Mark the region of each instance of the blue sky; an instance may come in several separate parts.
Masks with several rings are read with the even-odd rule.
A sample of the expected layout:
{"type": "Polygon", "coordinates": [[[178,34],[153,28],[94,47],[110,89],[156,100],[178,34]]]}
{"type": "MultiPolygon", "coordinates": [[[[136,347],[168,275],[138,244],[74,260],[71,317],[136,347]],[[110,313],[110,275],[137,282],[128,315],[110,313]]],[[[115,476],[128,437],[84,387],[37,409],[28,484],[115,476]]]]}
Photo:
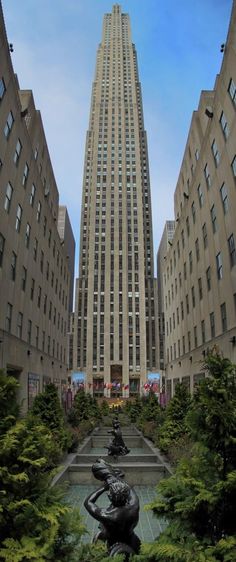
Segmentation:
{"type": "MultiPolygon", "coordinates": [[[[140,79],[142,86],[145,126],[148,138],[152,201],[154,248],[156,254],[166,219],[173,219],[173,196],[182,159],[193,110],[197,108],[201,90],[212,89],[222,61],[220,46],[226,39],[232,4],[231,0],[125,0],[121,3],[123,12],[128,12],[131,18],[132,37],[137,49],[140,79]]],[[[32,89],[37,107],[41,112],[49,149],[62,204],[67,205],[77,245],[76,274],[78,274],[78,258],[81,196],[85,139],[89,115],[91,88],[94,75],[97,46],[101,39],[103,13],[111,11],[113,2],[106,0],[20,0],[2,0],[9,42],[14,44],[13,63],[22,89],[32,89]]]]}

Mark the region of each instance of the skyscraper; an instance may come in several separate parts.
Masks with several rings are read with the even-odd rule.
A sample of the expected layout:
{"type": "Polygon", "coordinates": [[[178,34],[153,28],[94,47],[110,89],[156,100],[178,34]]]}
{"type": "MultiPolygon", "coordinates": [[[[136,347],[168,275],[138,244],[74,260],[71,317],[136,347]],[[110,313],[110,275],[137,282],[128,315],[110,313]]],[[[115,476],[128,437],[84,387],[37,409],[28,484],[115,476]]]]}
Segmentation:
{"type": "Polygon", "coordinates": [[[143,115],[141,88],[139,80],[136,50],[131,38],[129,15],[121,13],[121,7],[116,3],[111,13],[104,16],[102,40],[98,48],[95,76],[92,91],[90,119],[86,142],[81,223],[79,276],[76,288],[74,343],[74,368],[85,372],[87,389],[98,395],[113,396],[121,395],[128,396],[141,392],[149,371],[156,370],[157,333],[156,314],[156,282],[154,278],[151,207],[148,154],[143,115]]]}

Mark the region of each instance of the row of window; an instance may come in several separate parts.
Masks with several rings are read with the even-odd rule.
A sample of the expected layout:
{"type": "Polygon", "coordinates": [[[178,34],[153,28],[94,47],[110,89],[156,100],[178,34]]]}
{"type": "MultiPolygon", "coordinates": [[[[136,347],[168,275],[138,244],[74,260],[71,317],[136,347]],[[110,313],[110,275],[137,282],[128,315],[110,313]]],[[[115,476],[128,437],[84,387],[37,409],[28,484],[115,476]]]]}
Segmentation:
{"type": "MultiPolygon", "coordinates": [[[[67,306],[68,298],[61,284],[58,284],[58,279],[54,277],[54,272],[52,269],[50,282],[53,289],[54,285],[54,279],[55,281],[55,294],[58,295],[59,301],[62,302],[62,306],[67,310],[67,306]]],[[[17,256],[15,252],[12,252],[11,260],[10,265],[10,280],[15,281],[17,273],[17,256]]],[[[2,268],[5,248],[5,239],[0,232],[0,268],[2,268]]],[[[26,289],[27,273],[27,269],[22,265],[21,287],[24,292],[26,289]]],[[[30,297],[32,301],[34,297],[34,291],[35,281],[32,277],[31,284],[30,297]]],[[[40,265],[40,269],[43,274],[44,262],[44,254],[41,250],[40,265]]],[[[47,262],[46,269],[46,277],[49,281],[49,262],[47,262]]],[[[38,248],[34,248],[35,256],[38,248]]],[[[40,289],[40,295],[41,293],[41,287],[40,289]]]]}
{"type": "MultiPolygon", "coordinates": [[[[4,203],[4,208],[7,213],[9,213],[12,199],[13,191],[12,185],[9,182],[6,189],[6,193],[4,203]]],[[[23,210],[20,204],[17,205],[16,215],[15,228],[17,232],[21,232],[20,231],[22,220],[23,210]]],[[[26,224],[25,239],[25,246],[29,249],[31,234],[31,227],[29,223],[26,224]]],[[[33,251],[35,262],[37,258],[38,241],[35,236],[34,241],[33,251]]],[[[37,208],[37,213],[36,217],[38,223],[41,219],[41,210],[42,208],[39,200],[37,208]]],[[[35,187],[33,183],[30,198],[30,203],[33,207],[33,205],[35,194],[35,187]]],[[[50,228],[48,231],[48,244],[49,248],[51,247],[52,231],[50,228]]],[[[66,267],[64,264],[64,281],[65,279],[68,285],[69,282],[69,275],[66,271],[66,267]]],[[[44,215],[43,228],[44,236],[46,235],[47,221],[46,217],[44,215]]],[[[53,248],[53,258],[56,254],[56,243],[54,239],[53,248]]],[[[63,276],[63,258],[61,258],[61,263],[60,272],[63,276]]],[[[57,250],[57,265],[59,268],[59,250],[57,250]]]]}
{"type": "MultiPolygon", "coordinates": [[[[224,111],[222,111],[220,117],[219,121],[222,132],[226,142],[228,138],[230,133],[228,121],[224,111]]],[[[216,139],[213,139],[211,146],[211,149],[214,161],[216,167],[218,167],[220,162],[220,153],[217,144],[216,139]]],[[[235,96],[236,86],[232,78],[231,78],[229,83],[228,90],[229,95],[234,105],[235,105],[235,96]]],[[[204,172],[205,178],[208,189],[211,187],[211,179],[209,171],[208,164],[205,165],[204,172]]],[[[188,193],[183,193],[184,197],[188,197],[189,190],[190,186],[190,179],[187,180],[188,193]]],[[[235,177],[236,156],[232,163],[232,168],[235,177]]],[[[196,162],[199,158],[199,151],[198,148],[195,152],[196,162]]],[[[191,168],[192,176],[194,173],[194,166],[192,163],[191,168]]],[[[189,154],[191,159],[191,151],[189,146],[189,154]]],[[[182,209],[182,202],[181,204],[181,211],[182,209]]],[[[184,184],[184,178],[183,180],[183,186],[184,184]]]]}
{"type": "MultiPolygon", "coordinates": [[[[27,325],[27,338],[26,340],[29,345],[35,345],[36,348],[41,350],[47,353],[57,359],[65,363],[65,355],[66,353],[65,348],[48,335],[46,340],[46,332],[42,330],[41,339],[41,345],[39,339],[40,333],[39,326],[35,325],[35,336],[33,340],[32,327],[33,329],[32,320],[28,318],[27,325]]],[[[13,307],[11,303],[7,303],[7,308],[5,322],[5,328],[7,332],[11,333],[12,329],[13,307]]],[[[23,334],[23,313],[18,312],[17,316],[16,325],[16,336],[21,339],[23,334]]]]}
{"type": "MultiPolygon", "coordinates": [[[[200,325],[200,329],[195,325],[192,332],[188,331],[187,337],[187,341],[185,340],[185,336],[182,336],[182,349],[181,346],[181,341],[179,338],[177,341],[177,346],[176,343],[167,348],[167,363],[192,351],[199,346],[204,344],[214,338],[216,334],[215,319],[215,313],[214,311],[209,314],[209,320],[210,336],[207,340],[206,333],[206,321],[202,320],[200,325]],[[199,340],[199,330],[201,338],[199,340]]],[[[221,327],[222,333],[227,332],[227,315],[226,304],[225,302],[220,305],[221,323],[221,327]]],[[[235,304],[236,307],[236,293],[234,296],[235,304]]]]}
{"type": "MultiPolygon", "coordinates": [[[[235,238],[233,232],[228,239],[228,246],[230,265],[231,269],[236,263],[236,257],[235,238]]],[[[220,280],[223,276],[222,255],[220,251],[216,257],[216,266],[217,276],[220,280]]],[[[175,278],[175,282],[171,284],[171,290],[172,291],[168,290],[168,302],[170,306],[171,300],[170,296],[172,295],[172,300],[174,300],[174,285],[175,287],[175,296],[179,290],[177,289],[178,285],[177,278],[175,278]]],[[[189,254],[189,274],[192,274],[193,270],[193,257],[192,250],[189,254]]],[[[199,242],[197,238],[195,244],[196,256],[196,260],[200,262],[200,257],[199,242]]],[[[207,232],[205,226],[207,225],[203,225],[204,247],[207,248],[207,232]]],[[[187,272],[186,261],[184,264],[184,280],[187,280],[187,272]]],[[[181,290],[182,284],[182,272],[179,272],[179,287],[181,290]]],[[[165,297],[165,307],[167,311],[167,294],[165,297]]],[[[208,267],[207,271],[210,269],[208,267]]]]}

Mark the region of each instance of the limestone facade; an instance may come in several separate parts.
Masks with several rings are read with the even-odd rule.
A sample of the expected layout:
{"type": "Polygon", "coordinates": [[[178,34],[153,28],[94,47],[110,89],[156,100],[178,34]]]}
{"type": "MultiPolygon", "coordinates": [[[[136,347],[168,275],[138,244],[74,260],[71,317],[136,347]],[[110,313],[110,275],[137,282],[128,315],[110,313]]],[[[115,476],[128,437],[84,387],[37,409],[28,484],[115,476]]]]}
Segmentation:
{"type": "Polygon", "coordinates": [[[32,91],[20,91],[18,80],[14,72],[2,12],[0,6],[0,46],[1,58],[0,91],[0,367],[17,377],[21,385],[19,396],[23,413],[31,405],[34,397],[50,381],[56,383],[60,397],[67,382],[67,368],[66,351],[70,277],[67,257],[57,229],[59,196],[48,149],[40,113],[35,107],[32,91]]]}
{"type": "Polygon", "coordinates": [[[192,391],[195,383],[205,374],[202,363],[207,352],[214,346],[232,361],[236,362],[236,182],[236,4],[234,1],[227,41],[224,47],[222,66],[213,91],[202,91],[198,108],[193,115],[174,198],[175,214],[175,231],[172,243],[168,246],[162,270],[165,323],[165,344],[167,387],[168,395],[173,394],[176,382],[184,381],[192,391]]]}

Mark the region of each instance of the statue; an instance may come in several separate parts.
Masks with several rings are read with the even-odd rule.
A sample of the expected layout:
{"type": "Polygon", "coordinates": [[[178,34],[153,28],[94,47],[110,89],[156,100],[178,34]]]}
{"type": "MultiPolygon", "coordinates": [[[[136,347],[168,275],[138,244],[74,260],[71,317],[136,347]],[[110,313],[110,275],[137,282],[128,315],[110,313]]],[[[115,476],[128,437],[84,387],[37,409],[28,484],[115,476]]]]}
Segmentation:
{"type": "Polygon", "coordinates": [[[108,433],[111,433],[114,437],[113,439],[106,448],[108,449],[108,455],[111,456],[115,457],[125,455],[127,455],[130,451],[125,444],[123,439],[119,421],[118,418],[114,418],[112,422],[113,425],[113,429],[108,431],[108,433]]]}
{"type": "Polygon", "coordinates": [[[101,458],[99,458],[92,467],[92,471],[95,477],[103,482],[103,486],[89,495],[84,502],[85,507],[92,517],[99,521],[99,531],[93,541],[102,540],[107,543],[108,548],[108,552],[111,557],[122,553],[126,555],[125,560],[129,560],[129,555],[139,552],[141,543],[139,537],[133,532],[139,520],[139,500],[137,495],[127,482],[122,479],[124,475],[119,469],[115,469],[101,458]],[[111,504],[107,507],[100,508],[96,504],[96,500],[106,491],[111,504]]]}

